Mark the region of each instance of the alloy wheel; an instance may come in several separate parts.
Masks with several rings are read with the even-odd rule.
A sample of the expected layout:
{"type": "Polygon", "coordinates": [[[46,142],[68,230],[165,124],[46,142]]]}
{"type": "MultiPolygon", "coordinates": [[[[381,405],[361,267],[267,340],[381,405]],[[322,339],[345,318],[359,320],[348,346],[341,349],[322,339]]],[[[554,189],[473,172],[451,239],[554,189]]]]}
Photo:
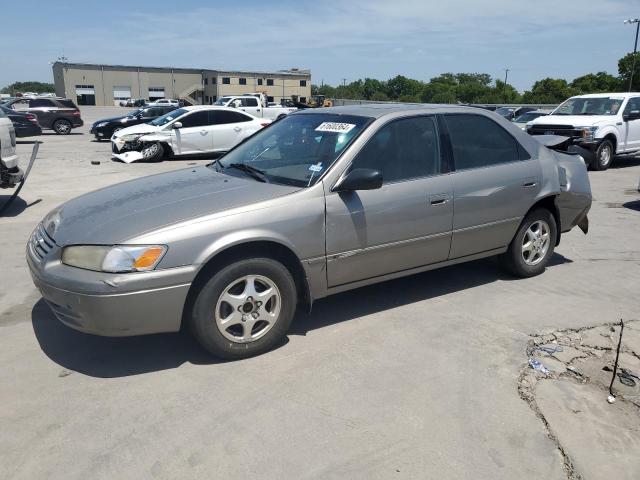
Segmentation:
{"type": "Polygon", "coordinates": [[[278,320],[282,303],[280,291],[274,282],[267,277],[259,275],[248,275],[232,281],[223,291],[218,300],[214,314],[216,324],[221,334],[227,339],[236,343],[247,343],[255,341],[262,337],[271,330],[278,320]]]}
{"type": "Polygon", "coordinates": [[[542,220],[538,220],[533,222],[526,231],[523,239],[521,253],[525,264],[532,266],[539,264],[545,257],[549,249],[551,240],[550,235],[550,228],[547,222],[542,220]]]}

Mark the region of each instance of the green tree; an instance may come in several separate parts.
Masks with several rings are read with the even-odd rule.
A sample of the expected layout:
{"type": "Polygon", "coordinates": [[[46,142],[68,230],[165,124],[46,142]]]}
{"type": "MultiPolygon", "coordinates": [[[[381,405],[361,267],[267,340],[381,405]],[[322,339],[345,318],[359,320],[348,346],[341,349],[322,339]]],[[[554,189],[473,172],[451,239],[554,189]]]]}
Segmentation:
{"type": "Polygon", "coordinates": [[[388,97],[395,100],[401,97],[412,98],[418,98],[422,89],[422,84],[419,80],[410,79],[401,75],[398,75],[386,82],[386,93],[388,97]]]}
{"type": "Polygon", "coordinates": [[[633,84],[630,89],[635,92],[640,91],[640,52],[636,52],[635,69],[633,68],[634,60],[634,54],[630,53],[621,58],[618,63],[618,70],[622,84],[621,87],[625,92],[629,88],[629,84],[632,70],[634,70],[633,77],[633,84]]]}
{"type": "Polygon", "coordinates": [[[590,73],[576,78],[571,82],[570,87],[574,89],[581,94],[605,92],[614,92],[619,90],[622,88],[620,79],[606,72],[598,72],[594,74],[590,73]]]}
{"type": "Polygon", "coordinates": [[[51,93],[55,91],[55,85],[51,83],[46,83],[35,81],[28,81],[24,82],[15,82],[1,89],[0,93],[4,93],[11,94],[28,92],[41,93],[51,93]]]}
{"type": "Polygon", "coordinates": [[[533,83],[534,84],[531,90],[525,92],[522,98],[523,103],[540,104],[556,104],[561,102],[571,96],[576,94],[576,91],[569,86],[566,80],[562,79],[546,78],[533,83]]]}

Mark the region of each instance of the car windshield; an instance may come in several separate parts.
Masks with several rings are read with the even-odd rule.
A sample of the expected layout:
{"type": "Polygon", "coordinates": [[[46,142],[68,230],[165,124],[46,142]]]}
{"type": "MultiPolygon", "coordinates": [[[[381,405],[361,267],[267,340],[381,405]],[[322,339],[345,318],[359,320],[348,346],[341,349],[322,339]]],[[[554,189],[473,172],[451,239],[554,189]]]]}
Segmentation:
{"type": "Polygon", "coordinates": [[[214,101],[214,105],[218,105],[223,106],[233,97],[225,96],[227,97],[223,97],[219,98],[215,103],[214,101]]]}
{"type": "Polygon", "coordinates": [[[538,117],[546,115],[545,113],[528,112],[519,116],[513,120],[513,122],[518,123],[526,123],[533,120],[538,117]]]}
{"type": "Polygon", "coordinates": [[[601,97],[580,97],[576,98],[571,98],[567,100],[554,110],[553,115],[616,115],[618,112],[623,101],[621,98],[601,97]]]}
{"type": "Polygon", "coordinates": [[[164,115],[157,118],[149,123],[155,126],[162,126],[166,124],[184,114],[189,111],[183,108],[181,108],[172,111],[164,115]]]}
{"type": "Polygon", "coordinates": [[[321,113],[301,113],[287,116],[257,133],[239,145],[211,166],[215,169],[218,164],[224,169],[230,169],[241,164],[259,171],[263,174],[267,181],[305,187],[315,184],[322,174],[327,171],[345,149],[364,129],[372,119],[367,117],[321,113]]]}
{"type": "Polygon", "coordinates": [[[497,109],[496,108],[495,112],[503,116],[504,116],[508,115],[514,111],[514,108],[502,107],[497,109]]]}

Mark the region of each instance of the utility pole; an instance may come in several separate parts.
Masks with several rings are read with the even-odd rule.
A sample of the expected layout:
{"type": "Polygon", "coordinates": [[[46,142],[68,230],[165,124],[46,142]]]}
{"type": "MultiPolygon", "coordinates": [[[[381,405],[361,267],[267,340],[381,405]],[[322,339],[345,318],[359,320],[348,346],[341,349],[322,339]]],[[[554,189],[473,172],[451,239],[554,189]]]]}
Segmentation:
{"type": "Polygon", "coordinates": [[[628,91],[631,92],[633,83],[634,71],[635,73],[637,47],[638,41],[638,35],[640,31],[640,18],[633,19],[624,20],[624,24],[636,24],[636,33],[634,47],[632,68],[630,76],[629,88],[628,91]]]}
{"type": "Polygon", "coordinates": [[[344,78],[342,79],[343,81],[343,87],[346,87],[346,80],[348,79],[344,78]]]}
{"type": "Polygon", "coordinates": [[[506,89],[508,78],[508,74],[510,70],[509,68],[505,68],[505,78],[503,88],[503,96],[505,103],[506,101],[506,89]]]}

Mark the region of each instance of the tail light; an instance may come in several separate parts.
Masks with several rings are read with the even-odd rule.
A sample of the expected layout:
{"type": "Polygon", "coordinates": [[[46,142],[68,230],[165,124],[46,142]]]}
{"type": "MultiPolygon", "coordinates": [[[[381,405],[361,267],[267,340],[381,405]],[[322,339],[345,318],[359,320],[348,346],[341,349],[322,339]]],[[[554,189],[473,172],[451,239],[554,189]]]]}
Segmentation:
{"type": "Polygon", "coordinates": [[[261,123],[262,128],[263,127],[268,127],[266,126],[270,125],[270,122],[265,122],[261,123]]]}
{"type": "Polygon", "coordinates": [[[72,116],[76,116],[79,117],[80,115],[80,111],[78,110],[76,110],[72,112],[72,116]]]}
{"type": "Polygon", "coordinates": [[[31,114],[26,114],[26,119],[34,123],[37,123],[37,117],[35,115],[31,114]]]}

